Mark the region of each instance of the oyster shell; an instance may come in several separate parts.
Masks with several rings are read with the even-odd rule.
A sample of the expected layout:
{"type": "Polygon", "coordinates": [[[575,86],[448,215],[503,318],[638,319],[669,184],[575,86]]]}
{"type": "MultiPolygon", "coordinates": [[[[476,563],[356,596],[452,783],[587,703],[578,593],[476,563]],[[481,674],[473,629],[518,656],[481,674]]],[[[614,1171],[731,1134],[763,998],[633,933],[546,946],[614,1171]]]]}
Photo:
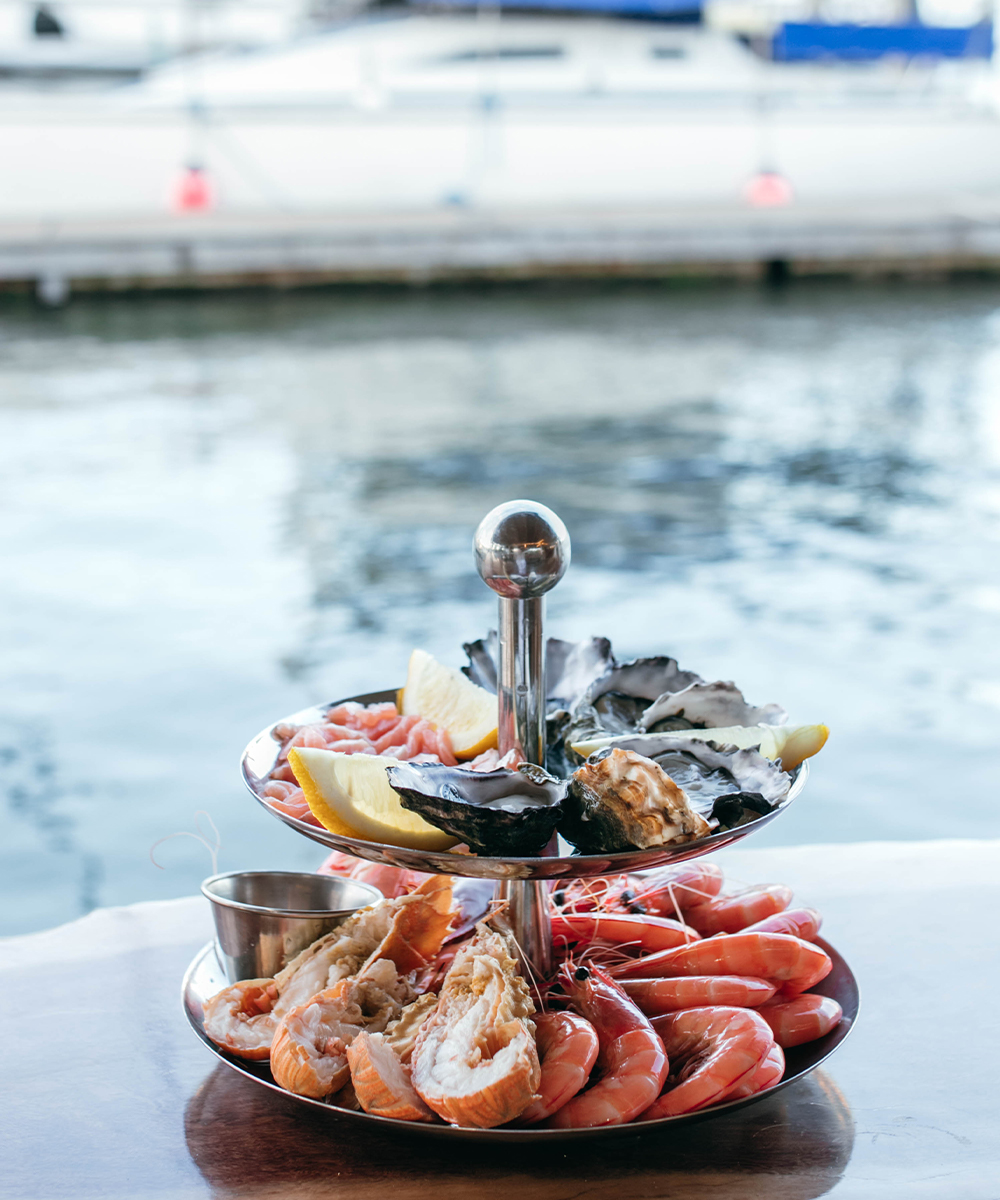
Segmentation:
{"type": "Polygon", "coordinates": [[[614,747],[632,751],[656,761],[685,791],[692,805],[703,814],[710,813],[719,797],[746,794],[760,795],[772,808],[786,800],[793,778],[776,763],[764,757],[756,749],[738,749],[733,746],[722,746],[680,733],[661,733],[620,736],[588,760],[595,758],[614,747]]]}
{"type": "MultiPolygon", "coordinates": [[[[602,676],[593,682],[573,704],[569,721],[562,732],[565,746],[597,736],[634,732],[650,703],[666,693],[676,692],[702,680],[697,674],[681,670],[676,660],[665,655],[614,665],[602,676]]],[[[572,764],[574,757],[570,751],[566,756],[572,764]]]]}
{"type": "Polygon", "coordinates": [[[539,767],[522,762],[516,770],[473,771],[436,763],[404,763],[387,768],[388,782],[400,796],[402,806],[421,815],[427,822],[465,841],[474,853],[490,856],[528,857],[538,855],[552,836],[563,812],[563,805],[569,789],[569,782],[558,780],[539,767]]]}
{"type": "Polygon", "coordinates": [[[692,808],[683,790],[653,761],[631,751],[613,747],[590,758],[572,777],[571,801],[562,829],[564,836],[583,852],[610,852],[688,842],[711,833],[710,823],[692,808]]]}
{"type": "Polygon", "coordinates": [[[652,761],[671,782],[681,790],[690,809],[707,824],[700,837],[714,830],[725,830],[759,819],[786,800],[793,777],[754,750],[720,746],[678,733],[624,735],[591,756],[575,775],[560,832],[583,853],[596,853],[648,844],[629,840],[633,832],[628,822],[622,819],[615,804],[600,812],[595,809],[594,796],[583,793],[575,784],[582,772],[617,749],[652,761]]]}
{"type": "Polygon", "coordinates": [[[638,725],[640,732],[654,732],[657,724],[670,718],[682,718],[693,727],[709,728],[731,726],[780,725],[787,721],[787,714],[781,706],[774,704],[757,707],[750,706],[734,683],[721,681],[713,682],[698,681],[678,691],[667,692],[657,698],[641,715],[638,725]]]}

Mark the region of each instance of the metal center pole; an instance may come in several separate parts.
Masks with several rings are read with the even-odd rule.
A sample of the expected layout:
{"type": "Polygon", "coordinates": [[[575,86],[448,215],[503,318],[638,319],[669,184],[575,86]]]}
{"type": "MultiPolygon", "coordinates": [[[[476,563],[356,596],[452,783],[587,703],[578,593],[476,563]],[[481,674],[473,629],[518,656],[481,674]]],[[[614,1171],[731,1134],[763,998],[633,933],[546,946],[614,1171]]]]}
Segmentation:
{"type": "MultiPolygon", "coordinates": [[[[532,501],[517,500],[498,506],[482,520],[474,540],[477,567],[482,578],[499,595],[498,738],[500,755],[515,749],[520,760],[544,766],[546,738],[545,640],[543,630],[543,595],[559,581],[570,562],[570,540],[564,524],[553,511],[532,501]]],[[[552,972],[552,951],[547,884],[542,880],[500,880],[495,896],[508,902],[508,913],[517,941],[536,976],[545,980],[552,972]]]]}

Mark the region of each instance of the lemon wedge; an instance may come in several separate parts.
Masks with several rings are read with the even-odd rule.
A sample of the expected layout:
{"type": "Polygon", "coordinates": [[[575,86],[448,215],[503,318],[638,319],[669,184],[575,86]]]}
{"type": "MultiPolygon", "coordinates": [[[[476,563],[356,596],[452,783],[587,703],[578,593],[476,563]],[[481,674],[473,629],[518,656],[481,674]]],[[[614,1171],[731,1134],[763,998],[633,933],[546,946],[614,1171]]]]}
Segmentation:
{"type": "MultiPolygon", "coordinates": [[[[820,724],[788,727],[764,725],[721,727],[709,729],[690,729],[670,731],[682,736],[745,748],[757,748],[764,757],[773,760],[781,759],[783,770],[792,771],[805,759],[819,753],[830,734],[827,726],[820,724]]],[[[638,734],[601,737],[572,744],[572,749],[581,756],[586,757],[623,737],[639,742],[643,738],[660,738],[662,734],[638,734]]]]}
{"type": "Polygon", "coordinates": [[[467,760],[497,746],[498,705],[496,696],[472,683],[459,671],[438,662],[427,652],[417,649],[411,653],[406,684],[402,692],[401,709],[403,715],[417,715],[448,731],[456,758],[467,760]]]}
{"type": "Polygon", "coordinates": [[[399,796],[390,786],[386,774],[386,767],[398,764],[395,758],[358,754],[350,755],[322,749],[300,747],[289,750],[289,762],[312,812],[325,828],[339,835],[422,850],[443,851],[456,844],[459,839],[432,826],[418,815],[403,808],[399,796]]]}

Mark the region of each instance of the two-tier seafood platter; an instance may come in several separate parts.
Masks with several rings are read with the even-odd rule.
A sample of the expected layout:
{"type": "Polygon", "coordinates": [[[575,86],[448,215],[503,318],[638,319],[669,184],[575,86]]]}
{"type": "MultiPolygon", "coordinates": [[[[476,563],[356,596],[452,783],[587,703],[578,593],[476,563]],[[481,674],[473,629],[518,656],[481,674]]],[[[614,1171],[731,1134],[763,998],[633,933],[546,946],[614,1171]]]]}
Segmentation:
{"type": "Polygon", "coordinates": [[[375,885],[385,898],[348,915],[265,978],[228,979],[213,943],[199,953],[183,981],[184,1008],[196,1032],[217,1055],[253,1080],[345,1119],[438,1136],[526,1141],[632,1133],[710,1116],[760,1100],[817,1067],[847,1035],[858,1013],[858,989],[847,962],[819,936],[820,916],[779,884],[729,883],[706,856],[778,818],[803,790],[812,757],[827,739],[824,725],[791,725],[779,705],[753,706],[731,681],[707,681],[666,656],[619,663],[605,638],[570,643],[542,637],[542,599],[569,563],[569,538],[558,516],[530,501],[514,501],[489,513],[475,535],[476,566],[499,598],[499,634],[466,646],[469,664],[460,672],[414,650],[401,690],[375,692],[297,713],[266,728],[249,744],[242,763],[243,778],[254,798],[288,826],[334,851],[320,870],[375,885]]]}

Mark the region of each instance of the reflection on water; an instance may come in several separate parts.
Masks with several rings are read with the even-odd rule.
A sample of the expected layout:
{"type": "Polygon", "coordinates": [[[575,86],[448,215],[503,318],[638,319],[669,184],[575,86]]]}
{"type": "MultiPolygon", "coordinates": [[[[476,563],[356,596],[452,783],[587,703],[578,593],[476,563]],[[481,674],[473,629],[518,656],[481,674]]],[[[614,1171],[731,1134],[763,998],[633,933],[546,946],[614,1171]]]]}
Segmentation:
{"type": "Polygon", "coordinates": [[[708,677],[736,678],[754,704],[780,699],[797,720],[827,720],[834,732],[802,800],[758,842],[1000,834],[990,766],[1000,699],[1000,573],[996,552],[1000,495],[1000,292],[990,286],[905,288],[633,289],[180,298],[76,303],[60,314],[0,311],[0,442],[7,451],[0,481],[0,663],[0,761],[4,783],[0,884],[28,901],[1,909],[8,930],[44,927],[93,905],[191,892],[210,864],[193,842],[162,847],[163,875],[145,857],[150,844],[208,808],[223,834],[221,869],[314,865],[319,854],[242,797],[233,765],[247,739],[268,721],[312,701],[396,684],[416,643],[457,664],[462,643],[489,628],[494,604],[471,567],[471,530],[492,504],[522,494],[552,505],[573,535],[573,568],[549,601],[549,630],[566,637],[607,634],[620,654],[669,651],[708,677]],[[933,781],[946,780],[953,803],[940,804],[933,781]]]}
{"type": "Polygon", "coordinates": [[[806,1200],[827,1194],[844,1173],[854,1146],[854,1121],[848,1103],[829,1075],[820,1070],[767,1099],[734,1113],[680,1126],[677,1131],[540,1146],[447,1142],[418,1135],[381,1134],[355,1121],[329,1115],[270,1092],[220,1063],[192,1097],[185,1112],[185,1136],[191,1156],[218,1200],[240,1197],[298,1194],[360,1198],[384,1196],[452,1198],[516,1193],[527,1198],[595,1194],[610,1186],[621,1199],[668,1195],[674,1200],[754,1200],[758,1197],[806,1200]]]}

